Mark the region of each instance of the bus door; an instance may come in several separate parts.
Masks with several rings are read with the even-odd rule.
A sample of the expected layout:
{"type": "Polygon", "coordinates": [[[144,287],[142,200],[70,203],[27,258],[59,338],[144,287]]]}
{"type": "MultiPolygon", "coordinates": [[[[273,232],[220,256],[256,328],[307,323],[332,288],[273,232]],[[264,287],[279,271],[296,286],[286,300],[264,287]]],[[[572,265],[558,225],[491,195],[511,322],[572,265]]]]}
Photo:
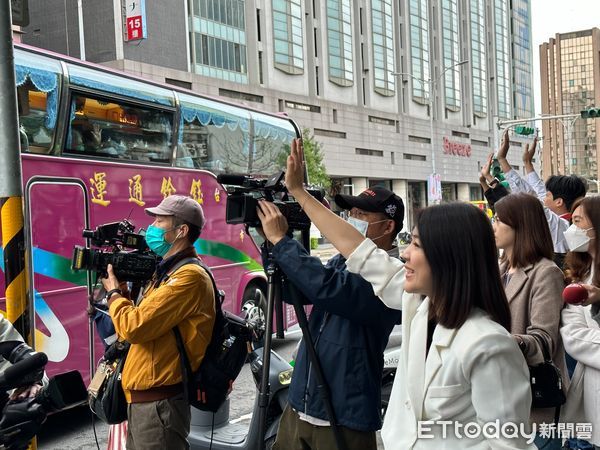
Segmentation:
{"type": "Polygon", "coordinates": [[[75,273],[70,269],[74,245],[86,245],[81,231],[89,226],[89,206],[86,187],[80,180],[72,178],[46,177],[33,176],[28,182],[25,190],[27,259],[29,269],[30,301],[34,306],[35,348],[46,353],[50,362],[47,367],[48,376],[76,368],[88,382],[91,368],[95,366],[93,329],[87,313],[89,287],[87,272],[75,273]]]}

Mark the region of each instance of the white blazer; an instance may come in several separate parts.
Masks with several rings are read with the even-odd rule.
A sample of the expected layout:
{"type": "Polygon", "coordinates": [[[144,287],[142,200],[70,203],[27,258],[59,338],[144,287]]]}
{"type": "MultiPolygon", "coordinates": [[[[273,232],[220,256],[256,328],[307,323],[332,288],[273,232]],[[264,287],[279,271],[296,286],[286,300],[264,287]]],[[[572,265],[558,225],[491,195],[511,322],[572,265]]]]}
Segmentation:
{"type": "Polygon", "coordinates": [[[481,426],[498,421],[499,426],[511,422],[524,427],[525,432],[529,432],[529,420],[531,401],[529,372],[522,353],[508,331],[493,321],[482,310],[475,310],[460,329],[449,329],[440,325],[436,327],[429,352],[426,358],[426,348],[429,299],[421,300],[421,296],[403,292],[405,276],[403,262],[393,259],[366,239],[347,260],[347,270],[361,275],[373,285],[374,291],[388,307],[402,310],[402,353],[382,431],[382,436],[386,450],[430,449],[434,450],[478,449],[536,449],[523,437],[513,438],[503,437],[502,432],[496,436],[489,427],[488,438],[482,433],[470,438],[464,436],[464,429],[459,429],[460,436],[454,432],[456,426],[472,423],[481,426]],[[438,424],[431,426],[419,422],[435,420],[438,424]],[[449,421],[444,436],[444,425],[438,421],[449,421]]]}
{"type": "Polygon", "coordinates": [[[592,423],[592,437],[591,442],[596,446],[600,445],[600,326],[592,317],[590,312],[591,306],[585,306],[568,305],[562,312],[562,321],[563,325],[560,330],[566,352],[578,362],[569,387],[566,404],[561,410],[561,423],[592,423]]]}

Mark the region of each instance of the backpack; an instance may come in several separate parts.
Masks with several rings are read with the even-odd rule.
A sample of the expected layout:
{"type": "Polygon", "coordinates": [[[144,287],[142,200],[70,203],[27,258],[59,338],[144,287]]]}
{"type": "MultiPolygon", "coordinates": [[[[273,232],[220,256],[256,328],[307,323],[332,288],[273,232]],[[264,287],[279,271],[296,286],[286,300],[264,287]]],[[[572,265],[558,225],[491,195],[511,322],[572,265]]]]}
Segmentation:
{"type": "Polygon", "coordinates": [[[209,268],[197,258],[188,258],[179,262],[170,272],[172,273],[182,266],[188,264],[195,264],[201,266],[208,274],[211,280],[215,296],[215,321],[211,339],[205,353],[203,361],[197,371],[192,372],[188,356],[178,327],[173,328],[179,353],[185,394],[189,401],[190,405],[200,410],[216,412],[223,403],[231,391],[233,383],[239,374],[251,349],[252,331],[244,320],[232,314],[222,310],[222,303],[224,299],[224,294],[218,290],[213,276],[209,268]]]}

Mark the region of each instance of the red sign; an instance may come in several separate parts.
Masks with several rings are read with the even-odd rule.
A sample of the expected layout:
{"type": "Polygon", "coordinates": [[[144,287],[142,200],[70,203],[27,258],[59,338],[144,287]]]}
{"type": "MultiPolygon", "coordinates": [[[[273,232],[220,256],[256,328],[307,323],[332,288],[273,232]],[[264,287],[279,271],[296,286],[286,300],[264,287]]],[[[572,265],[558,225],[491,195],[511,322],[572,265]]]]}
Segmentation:
{"type": "Polygon", "coordinates": [[[142,16],[136,16],[132,17],[127,17],[127,41],[142,39],[143,37],[143,23],[142,16]]]}
{"type": "Polygon", "coordinates": [[[127,41],[131,41],[145,39],[147,38],[146,16],[145,7],[145,0],[126,0],[126,7],[125,5],[126,13],[127,41]]]}
{"type": "Polygon", "coordinates": [[[457,142],[450,141],[447,137],[443,137],[443,152],[444,154],[460,156],[466,157],[470,157],[472,152],[471,149],[471,145],[457,142]]]}

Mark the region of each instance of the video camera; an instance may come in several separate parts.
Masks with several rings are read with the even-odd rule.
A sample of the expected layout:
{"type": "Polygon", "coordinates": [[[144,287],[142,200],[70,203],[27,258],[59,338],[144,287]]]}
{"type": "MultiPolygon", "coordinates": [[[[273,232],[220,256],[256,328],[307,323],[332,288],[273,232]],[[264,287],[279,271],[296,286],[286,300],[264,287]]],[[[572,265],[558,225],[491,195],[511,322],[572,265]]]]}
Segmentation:
{"type": "MultiPolygon", "coordinates": [[[[261,223],[256,212],[259,199],[265,199],[274,203],[286,219],[291,230],[310,230],[311,222],[297,201],[291,200],[288,192],[283,182],[285,175],[283,170],[266,179],[256,179],[247,175],[224,174],[218,176],[216,181],[227,186],[228,197],[226,211],[226,223],[231,224],[244,224],[250,227],[260,227],[261,223]]],[[[321,202],[324,194],[319,190],[309,190],[309,193],[321,202]]]]}
{"type": "Polygon", "coordinates": [[[38,432],[46,418],[48,413],[60,410],[80,404],[87,399],[87,391],[80,373],[76,371],[67,372],[56,376],[50,379],[48,385],[42,388],[35,397],[18,400],[9,400],[7,390],[29,386],[42,380],[44,367],[48,360],[44,353],[36,352],[24,343],[19,341],[5,341],[0,344],[0,354],[6,360],[12,364],[0,374],[0,389],[3,394],[1,399],[2,415],[0,422],[0,447],[8,449],[26,449],[29,442],[38,432]]]}
{"type": "Polygon", "coordinates": [[[112,264],[115,275],[119,281],[148,281],[152,276],[156,267],[157,257],[148,247],[145,241],[144,233],[135,233],[135,226],[125,218],[123,221],[110,223],[98,226],[95,230],[83,229],[83,237],[90,239],[93,246],[98,247],[110,247],[110,249],[94,248],[79,246],[74,247],[71,268],[75,270],[87,270],[95,272],[101,277],[107,277],[107,264],[112,264]]]}

